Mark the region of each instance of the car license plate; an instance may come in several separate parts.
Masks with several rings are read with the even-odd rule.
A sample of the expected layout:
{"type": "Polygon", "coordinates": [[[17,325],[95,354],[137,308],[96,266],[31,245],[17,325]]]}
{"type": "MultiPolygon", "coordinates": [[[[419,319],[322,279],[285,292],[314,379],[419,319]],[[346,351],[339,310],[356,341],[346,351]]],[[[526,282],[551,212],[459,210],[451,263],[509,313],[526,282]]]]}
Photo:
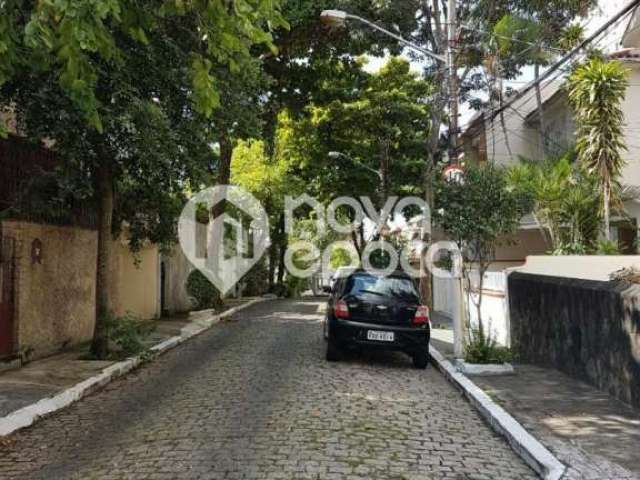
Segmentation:
{"type": "Polygon", "coordinates": [[[377,331],[373,330],[367,330],[367,338],[368,340],[388,342],[394,342],[394,332],[377,331]]]}

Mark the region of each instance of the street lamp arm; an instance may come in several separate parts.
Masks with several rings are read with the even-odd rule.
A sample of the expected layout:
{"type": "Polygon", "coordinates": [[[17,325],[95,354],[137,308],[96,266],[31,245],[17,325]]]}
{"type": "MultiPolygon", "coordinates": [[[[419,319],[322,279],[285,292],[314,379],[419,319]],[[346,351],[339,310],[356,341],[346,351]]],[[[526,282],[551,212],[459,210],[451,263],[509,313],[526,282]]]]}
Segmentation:
{"type": "Polygon", "coordinates": [[[379,31],[395,39],[402,44],[415,50],[425,55],[442,63],[446,63],[447,61],[445,57],[429,50],[421,47],[405,39],[401,36],[383,28],[372,22],[361,17],[347,13],[346,14],[346,18],[356,20],[369,26],[374,29],[379,31]]]}
{"type": "Polygon", "coordinates": [[[382,179],[382,175],[381,172],[366,165],[360,162],[353,160],[352,159],[352,163],[359,166],[364,169],[376,174],[380,179],[382,179]]]}
{"type": "Polygon", "coordinates": [[[381,172],[366,165],[341,152],[331,151],[333,152],[329,152],[329,158],[343,158],[347,160],[353,164],[371,172],[374,173],[382,180],[382,174],[381,172]]]}

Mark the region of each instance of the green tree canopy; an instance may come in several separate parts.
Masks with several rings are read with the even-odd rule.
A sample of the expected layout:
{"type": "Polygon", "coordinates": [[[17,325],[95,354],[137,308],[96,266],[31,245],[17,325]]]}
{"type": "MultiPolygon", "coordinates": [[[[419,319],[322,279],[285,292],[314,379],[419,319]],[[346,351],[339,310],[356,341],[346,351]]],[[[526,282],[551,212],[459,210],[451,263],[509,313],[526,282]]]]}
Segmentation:
{"type": "MultiPolygon", "coordinates": [[[[142,3],[125,0],[92,0],[37,2],[10,1],[2,2],[0,21],[0,79],[2,104],[14,110],[21,132],[38,141],[45,138],[53,140],[52,148],[58,155],[61,172],[71,174],[79,190],[92,193],[97,210],[99,236],[95,335],[92,350],[100,359],[107,355],[106,321],[110,314],[108,291],[112,233],[127,224],[133,248],[139,247],[144,239],[160,242],[173,238],[181,194],[211,166],[214,156],[210,146],[217,142],[221,148],[230,128],[226,117],[211,118],[216,107],[228,100],[236,111],[244,107],[230,87],[241,83],[254,64],[252,46],[260,43],[275,49],[269,29],[286,25],[278,10],[279,2],[271,0],[202,1],[188,2],[165,0],[142,3]]],[[[245,122],[237,122],[244,131],[245,122]]]]}
{"type": "Polygon", "coordinates": [[[288,116],[282,124],[279,133],[281,151],[297,157],[298,175],[305,179],[309,192],[325,200],[355,192],[381,200],[379,175],[385,183],[384,195],[422,193],[420,183],[429,128],[429,103],[432,87],[416,73],[411,71],[407,60],[392,58],[377,74],[368,74],[361,70],[357,76],[340,77],[341,69],[337,71],[340,87],[331,101],[331,86],[321,102],[310,104],[305,111],[306,115],[296,118],[288,116]],[[338,152],[342,155],[330,157],[329,152],[338,152]]]}
{"type": "Polygon", "coordinates": [[[114,68],[122,61],[124,37],[140,46],[148,45],[155,38],[170,37],[173,41],[174,55],[188,56],[187,68],[193,106],[199,113],[210,115],[220,102],[213,69],[217,64],[225,64],[233,71],[241,70],[243,62],[251,57],[250,48],[257,43],[263,43],[274,48],[271,35],[264,27],[268,23],[273,27],[283,27],[287,24],[278,12],[278,2],[262,0],[238,0],[232,3],[217,1],[210,2],[200,1],[155,0],[143,4],[126,0],[59,0],[47,2],[24,2],[17,0],[7,0],[0,6],[0,85],[14,78],[26,69],[51,72],[65,94],[90,124],[99,131],[103,129],[100,108],[106,105],[98,97],[99,80],[104,67],[114,68]]]}
{"type": "Polygon", "coordinates": [[[491,165],[467,168],[461,181],[438,179],[436,186],[435,209],[433,213],[433,221],[451,240],[455,241],[463,254],[464,263],[463,268],[469,288],[471,285],[470,269],[477,269],[479,278],[477,307],[480,335],[484,335],[481,310],[482,296],[482,284],[485,273],[495,257],[495,248],[501,244],[509,242],[517,230],[522,217],[531,210],[531,196],[527,191],[510,188],[507,181],[507,173],[505,169],[491,165]]]}

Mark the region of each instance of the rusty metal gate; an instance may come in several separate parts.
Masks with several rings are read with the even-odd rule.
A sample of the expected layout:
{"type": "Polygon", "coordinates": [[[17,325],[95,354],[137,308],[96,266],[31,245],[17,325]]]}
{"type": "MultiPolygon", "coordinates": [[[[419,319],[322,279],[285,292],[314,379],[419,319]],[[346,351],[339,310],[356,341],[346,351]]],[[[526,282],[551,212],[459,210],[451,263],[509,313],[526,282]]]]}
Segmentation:
{"type": "Polygon", "coordinates": [[[14,275],[15,263],[14,252],[14,239],[6,236],[2,236],[0,232],[0,358],[11,356],[14,352],[14,275]]]}

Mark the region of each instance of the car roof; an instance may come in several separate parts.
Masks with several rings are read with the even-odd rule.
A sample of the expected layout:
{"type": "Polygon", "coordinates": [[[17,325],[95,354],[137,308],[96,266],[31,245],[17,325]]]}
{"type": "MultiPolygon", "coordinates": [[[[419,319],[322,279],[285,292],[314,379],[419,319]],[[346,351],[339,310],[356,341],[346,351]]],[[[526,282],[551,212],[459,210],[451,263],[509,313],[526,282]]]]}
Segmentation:
{"type": "Polygon", "coordinates": [[[333,278],[343,278],[348,276],[353,273],[359,269],[359,267],[340,267],[333,273],[333,278]]]}
{"type": "Polygon", "coordinates": [[[367,270],[359,268],[351,273],[349,276],[362,275],[367,275],[377,277],[387,277],[402,278],[411,279],[412,277],[405,272],[401,270],[397,270],[393,272],[388,273],[383,270],[367,270]]]}

